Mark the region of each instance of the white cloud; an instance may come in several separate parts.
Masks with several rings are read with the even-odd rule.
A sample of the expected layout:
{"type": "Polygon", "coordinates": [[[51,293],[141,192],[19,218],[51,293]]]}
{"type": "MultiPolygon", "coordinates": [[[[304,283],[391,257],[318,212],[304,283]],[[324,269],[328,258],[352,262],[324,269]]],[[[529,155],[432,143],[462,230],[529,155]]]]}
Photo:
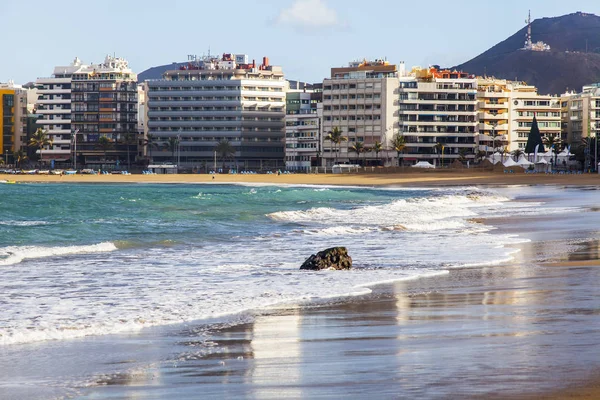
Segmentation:
{"type": "Polygon", "coordinates": [[[275,20],[277,25],[288,26],[301,29],[341,27],[343,25],[334,9],[330,8],[325,2],[325,0],[294,0],[290,7],[282,10],[275,20]]]}

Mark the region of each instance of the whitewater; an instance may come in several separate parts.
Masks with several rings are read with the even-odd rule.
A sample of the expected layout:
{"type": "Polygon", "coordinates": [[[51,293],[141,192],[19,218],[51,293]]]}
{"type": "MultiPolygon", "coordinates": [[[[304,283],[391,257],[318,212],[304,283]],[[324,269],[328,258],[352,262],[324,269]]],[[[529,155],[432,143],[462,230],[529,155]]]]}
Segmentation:
{"type": "Polygon", "coordinates": [[[4,278],[0,284],[0,345],[6,346],[52,340],[66,340],[85,336],[134,332],[147,327],[221,318],[240,319],[250,311],[368,293],[373,285],[448,273],[448,269],[507,262],[517,250],[510,246],[525,240],[517,236],[497,233],[491,224],[482,224],[480,218],[511,217],[577,212],[578,208],[565,205],[549,207],[541,201],[521,202],[512,191],[473,188],[399,189],[200,185],[30,185],[3,185],[3,215],[0,224],[0,269],[4,278]],[[297,269],[308,256],[326,247],[345,245],[354,261],[353,271],[308,273],[297,269]]]}

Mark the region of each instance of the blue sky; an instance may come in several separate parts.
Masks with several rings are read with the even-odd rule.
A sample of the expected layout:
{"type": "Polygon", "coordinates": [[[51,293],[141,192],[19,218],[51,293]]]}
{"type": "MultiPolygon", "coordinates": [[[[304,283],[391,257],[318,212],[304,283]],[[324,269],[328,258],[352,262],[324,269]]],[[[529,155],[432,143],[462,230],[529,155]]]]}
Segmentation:
{"type": "Polygon", "coordinates": [[[58,1],[36,0],[0,0],[0,25],[5,33],[0,59],[0,83],[11,79],[18,83],[25,83],[51,74],[55,65],[67,65],[76,55],[86,63],[102,61],[105,55],[114,53],[129,60],[131,67],[138,73],[150,67],[187,59],[188,54],[202,55],[210,48],[212,53],[245,53],[258,60],[267,55],[273,64],[282,66],[288,78],[309,81],[320,81],[327,76],[331,67],[341,66],[352,60],[366,58],[386,58],[394,64],[404,60],[408,66],[437,64],[450,66],[469,60],[523,27],[527,12],[531,9],[533,18],[558,16],[578,11],[600,14],[600,2],[596,0],[558,1],[554,0],[506,0],[499,2],[476,0],[449,1],[335,0],[229,0],[225,1],[173,0],[105,0],[99,3],[65,0],[58,1]]]}

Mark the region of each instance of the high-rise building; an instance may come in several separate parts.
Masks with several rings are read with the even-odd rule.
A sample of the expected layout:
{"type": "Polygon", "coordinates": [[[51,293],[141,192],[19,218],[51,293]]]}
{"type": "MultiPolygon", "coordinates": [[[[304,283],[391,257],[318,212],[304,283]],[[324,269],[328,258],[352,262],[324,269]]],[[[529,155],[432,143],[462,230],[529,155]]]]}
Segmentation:
{"type": "Polygon", "coordinates": [[[29,91],[24,89],[19,85],[15,85],[12,81],[7,83],[0,83],[0,148],[2,151],[1,157],[5,164],[14,164],[14,153],[27,145],[27,96],[29,91]]]}
{"type": "Polygon", "coordinates": [[[542,137],[555,136],[561,139],[560,103],[558,97],[538,94],[536,88],[525,83],[489,78],[479,78],[477,91],[479,114],[479,149],[489,154],[494,151],[509,152],[519,149],[524,151],[533,120],[535,114],[542,137]]]}
{"type": "Polygon", "coordinates": [[[522,83],[517,83],[512,88],[510,114],[510,128],[508,142],[508,150],[513,151],[517,149],[524,151],[535,115],[538,125],[542,138],[552,136],[561,138],[561,111],[560,98],[555,96],[538,94],[536,88],[522,83]]]}
{"type": "Polygon", "coordinates": [[[351,147],[357,142],[361,142],[365,149],[373,149],[378,142],[384,147],[389,146],[391,140],[398,131],[397,102],[399,67],[382,60],[366,61],[351,62],[348,67],[331,69],[331,76],[323,81],[323,135],[325,136],[335,128],[339,128],[348,141],[337,145],[327,140],[322,141],[323,150],[322,155],[326,166],[330,166],[336,162],[358,162],[365,165],[389,164],[391,160],[384,155],[383,160],[378,159],[380,155],[373,151],[368,151],[361,155],[352,153],[351,147]]]}
{"type": "Polygon", "coordinates": [[[72,73],[72,92],[71,96],[72,130],[78,133],[77,154],[77,161],[78,165],[95,166],[106,168],[107,162],[117,167],[122,167],[126,162],[130,165],[137,154],[137,138],[138,134],[137,119],[138,108],[137,91],[137,75],[132,72],[125,59],[107,56],[102,64],[94,64],[80,68],[72,73]],[[103,135],[113,142],[107,150],[100,147],[98,141],[103,135]]]}
{"type": "Polygon", "coordinates": [[[567,142],[576,144],[581,142],[583,138],[591,137],[594,138],[600,136],[600,84],[585,85],[580,93],[571,92],[562,95],[561,100],[563,107],[562,122],[567,142]]]}
{"type": "Polygon", "coordinates": [[[291,82],[286,95],[286,138],[285,145],[286,169],[297,171],[309,171],[311,167],[318,167],[320,162],[322,132],[321,131],[322,105],[322,84],[304,84],[300,82],[291,82]]]}
{"type": "Polygon", "coordinates": [[[240,170],[263,170],[284,168],[285,110],[286,83],[282,68],[270,65],[266,56],[260,66],[254,61],[250,62],[246,54],[224,54],[220,57],[209,56],[194,60],[180,69],[168,71],[164,74],[164,79],[146,81],[146,135],[151,135],[152,141],[159,143],[177,143],[178,149],[148,149],[155,164],[169,162],[177,163],[179,167],[202,170],[212,169],[216,157],[220,169],[223,165],[240,170]],[[217,146],[225,141],[230,144],[234,152],[231,156],[215,154],[217,146]]]}
{"type": "Polygon", "coordinates": [[[477,92],[479,129],[479,150],[485,152],[488,156],[495,152],[503,152],[508,143],[510,125],[509,121],[511,104],[510,99],[512,95],[512,86],[510,82],[504,80],[489,78],[484,79],[480,78],[478,82],[477,92]]]}
{"type": "Polygon", "coordinates": [[[443,70],[434,67],[426,69],[415,68],[410,75],[400,79],[399,108],[401,134],[405,137],[406,149],[400,156],[400,164],[410,165],[418,161],[425,160],[437,165],[447,165],[458,159],[474,160],[478,146],[477,91],[477,79],[464,72],[443,70]]]}
{"type": "Polygon", "coordinates": [[[136,76],[129,68],[127,62],[121,58],[106,56],[104,63],[85,65],[77,58],[68,66],[55,67],[53,76],[48,78],[38,78],[36,82],[39,96],[36,109],[40,117],[36,123],[48,134],[52,144],[48,149],[44,149],[42,156],[45,161],[54,161],[58,165],[67,166],[73,164],[73,157],[76,156],[78,166],[112,168],[118,167],[120,163],[125,163],[131,152],[136,153],[135,140],[137,133],[137,93],[136,76]],[[103,135],[112,141],[111,150],[102,150],[97,143],[103,135]],[[134,135],[133,139],[129,141],[128,135],[134,135]],[[73,153],[77,146],[77,155],[73,153]]]}
{"type": "Polygon", "coordinates": [[[1,156],[5,164],[9,164],[9,155],[14,151],[15,115],[15,89],[8,87],[4,88],[0,86],[0,119],[1,123],[0,127],[1,137],[0,135],[2,153],[1,156]]]}
{"type": "Polygon", "coordinates": [[[42,151],[42,156],[46,161],[65,162],[71,158],[71,142],[72,138],[71,119],[71,82],[73,73],[83,67],[81,61],[77,57],[69,66],[59,66],[54,68],[54,72],[51,77],[37,78],[36,83],[39,97],[36,106],[36,111],[40,117],[37,121],[38,126],[45,131],[52,142],[52,146],[42,151]]]}

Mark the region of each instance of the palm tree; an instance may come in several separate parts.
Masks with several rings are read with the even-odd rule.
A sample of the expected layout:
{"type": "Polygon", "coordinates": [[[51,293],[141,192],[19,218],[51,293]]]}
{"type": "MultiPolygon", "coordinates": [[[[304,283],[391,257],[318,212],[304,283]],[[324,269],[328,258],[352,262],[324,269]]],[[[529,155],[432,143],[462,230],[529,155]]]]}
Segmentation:
{"type": "Polygon", "coordinates": [[[107,156],[107,152],[108,150],[113,148],[113,143],[111,139],[110,139],[106,136],[102,136],[98,139],[97,146],[97,147],[101,149],[103,152],[103,162],[106,163],[107,156]]]}
{"type": "Polygon", "coordinates": [[[136,134],[134,133],[128,132],[130,133],[125,133],[120,142],[126,146],[127,154],[127,161],[128,171],[131,167],[130,162],[130,147],[132,144],[136,144],[136,134]]]}
{"type": "Polygon", "coordinates": [[[154,148],[158,148],[158,143],[155,136],[149,133],[143,141],[143,147],[147,147],[150,161],[152,161],[152,149],[154,148]]]}
{"type": "Polygon", "coordinates": [[[461,162],[465,162],[467,158],[467,157],[470,153],[470,149],[468,148],[460,148],[458,153],[459,157],[459,159],[461,162]]]}
{"type": "Polygon", "coordinates": [[[39,127],[30,139],[29,144],[30,147],[36,147],[39,149],[40,157],[39,156],[40,164],[42,161],[42,152],[44,148],[48,146],[52,146],[53,141],[48,137],[48,130],[44,131],[39,127]]]}
{"type": "Polygon", "coordinates": [[[26,153],[23,149],[19,149],[19,150],[14,152],[13,155],[15,162],[17,168],[21,168],[21,164],[23,160],[24,162],[28,157],[26,153]]]}
{"type": "Polygon", "coordinates": [[[434,146],[434,148],[437,154],[440,154],[440,158],[439,156],[440,162],[440,167],[441,167],[443,155],[444,150],[445,146],[443,143],[437,142],[434,146]]]}
{"type": "Polygon", "coordinates": [[[515,161],[518,161],[521,156],[525,154],[521,149],[518,148],[511,152],[515,159],[515,161]]]}
{"type": "Polygon", "coordinates": [[[552,135],[550,136],[545,136],[544,139],[544,144],[549,147],[547,148],[552,148],[555,156],[554,165],[556,165],[558,155],[561,150],[561,138],[557,135],[552,135]]]}
{"type": "Polygon", "coordinates": [[[508,152],[508,147],[506,146],[505,145],[502,149],[502,160],[503,162],[506,155],[509,151],[508,152]]]}
{"type": "Polygon", "coordinates": [[[378,166],[379,164],[379,153],[382,151],[383,147],[382,143],[376,140],[372,148],[371,147],[371,151],[374,151],[376,156],[377,164],[378,166]]]}
{"type": "Polygon", "coordinates": [[[170,137],[167,142],[164,143],[163,146],[166,150],[171,152],[172,154],[172,160],[175,165],[175,153],[178,148],[179,144],[179,139],[176,137],[170,137]]]}
{"type": "Polygon", "coordinates": [[[338,155],[339,149],[340,144],[343,142],[348,140],[348,138],[344,136],[343,135],[343,131],[338,127],[334,127],[331,131],[330,130],[325,138],[325,140],[331,141],[333,145],[334,143],[335,159],[335,164],[337,164],[338,155]]]}
{"type": "Polygon", "coordinates": [[[487,152],[483,150],[479,150],[476,156],[479,162],[485,159],[488,153],[487,152]]]}
{"type": "Polygon", "coordinates": [[[595,154],[593,150],[596,143],[595,138],[587,136],[581,139],[581,141],[578,147],[579,153],[583,153],[584,165],[584,169],[590,168],[590,163],[592,166],[596,164],[596,160],[594,158],[595,154]]]}
{"type": "Polygon", "coordinates": [[[356,141],[349,149],[355,152],[356,152],[358,160],[357,161],[358,164],[360,160],[360,155],[365,149],[363,142],[356,141]]]}
{"type": "Polygon", "coordinates": [[[398,166],[400,166],[400,154],[405,150],[406,146],[406,144],[405,137],[399,133],[398,132],[391,141],[391,145],[393,149],[397,152],[398,166]]]}
{"type": "Polygon", "coordinates": [[[230,143],[227,139],[222,139],[217,145],[215,149],[216,152],[219,156],[222,161],[223,169],[225,169],[225,163],[226,159],[229,159],[230,157],[235,156],[236,150],[230,143]]]}

